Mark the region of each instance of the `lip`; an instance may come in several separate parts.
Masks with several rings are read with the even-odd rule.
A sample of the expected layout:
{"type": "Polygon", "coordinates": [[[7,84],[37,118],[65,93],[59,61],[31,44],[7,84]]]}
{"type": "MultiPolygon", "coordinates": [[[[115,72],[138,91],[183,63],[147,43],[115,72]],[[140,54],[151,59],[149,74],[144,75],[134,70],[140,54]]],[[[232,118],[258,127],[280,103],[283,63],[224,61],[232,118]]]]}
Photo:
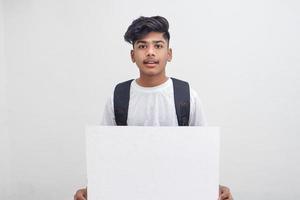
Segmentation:
{"type": "Polygon", "coordinates": [[[159,61],[154,59],[147,59],[143,61],[143,64],[148,67],[154,67],[158,65],[159,63],[159,61]]]}

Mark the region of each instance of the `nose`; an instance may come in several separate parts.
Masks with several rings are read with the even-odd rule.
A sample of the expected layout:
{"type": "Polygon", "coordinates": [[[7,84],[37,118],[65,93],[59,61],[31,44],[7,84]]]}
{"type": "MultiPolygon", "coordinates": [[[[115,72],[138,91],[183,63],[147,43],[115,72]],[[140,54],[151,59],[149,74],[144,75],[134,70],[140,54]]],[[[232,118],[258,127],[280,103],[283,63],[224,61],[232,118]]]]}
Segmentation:
{"type": "Polygon", "coordinates": [[[151,44],[147,50],[147,56],[155,56],[155,50],[153,46],[151,44]]]}

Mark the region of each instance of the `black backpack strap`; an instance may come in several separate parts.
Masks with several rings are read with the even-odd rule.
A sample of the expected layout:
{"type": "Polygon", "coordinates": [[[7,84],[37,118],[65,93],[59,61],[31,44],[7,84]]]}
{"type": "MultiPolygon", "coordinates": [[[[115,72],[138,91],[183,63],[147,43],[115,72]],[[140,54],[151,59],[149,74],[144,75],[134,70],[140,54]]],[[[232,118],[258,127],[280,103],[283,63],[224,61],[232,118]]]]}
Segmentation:
{"type": "Polygon", "coordinates": [[[173,78],[171,78],[173,82],[175,106],[178,123],[179,126],[187,126],[189,125],[190,107],[190,92],[189,85],[187,82],[173,78]]]}
{"type": "Polygon", "coordinates": [[[114,99],[113,97],[114,105],[114,111],[116,124],[119,126],[127,126],[128,108],[129,107],[130,91],[131,82],[134,80],[133,79],[117,84],[114,91],[114,99]]]}

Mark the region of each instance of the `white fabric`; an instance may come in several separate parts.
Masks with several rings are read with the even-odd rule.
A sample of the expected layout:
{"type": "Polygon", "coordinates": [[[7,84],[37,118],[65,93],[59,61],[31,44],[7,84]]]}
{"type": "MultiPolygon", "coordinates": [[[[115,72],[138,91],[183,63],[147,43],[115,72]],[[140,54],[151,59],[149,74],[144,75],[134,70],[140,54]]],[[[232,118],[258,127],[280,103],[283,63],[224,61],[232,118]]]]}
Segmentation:
{"type": "MultiPolygon", "coordinates": [[[[170,77],[166,82],[158,86],[154,87],[143,87],[137,84],[136,80],[132,81],[130,91],[130,97],[128,113],[128,117],[127,124],[130,126],[178,126],[178,124],[175,107],[174,100],[173,83],[170,77]]],[[[206,126],[206,121],[201,102],[196,92],[190,87],[190,117],[189,126],[206,126]]],[[[113,96],[111,96],[107,102],[105,108],[101,125],[105,125],[112,126],[116,125],[114,114],[113,101],[113,96]]]]}

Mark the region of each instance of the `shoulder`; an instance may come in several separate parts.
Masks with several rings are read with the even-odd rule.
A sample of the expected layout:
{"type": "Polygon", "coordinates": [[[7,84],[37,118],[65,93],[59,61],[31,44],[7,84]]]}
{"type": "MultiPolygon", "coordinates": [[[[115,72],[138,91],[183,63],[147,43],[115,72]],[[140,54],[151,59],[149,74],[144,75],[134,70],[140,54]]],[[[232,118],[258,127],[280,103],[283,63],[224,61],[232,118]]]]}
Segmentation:
{"type": "Polygon", "coordinates": [[[191,99],[199,99],[198,93],[192,88],[190,86],[190,95],[191,99]]]}
{"type": "Polygon", "coordinates": [[[134,79],[129,79],[131,80],[124,81],[116,84],[115,88],[114,89],[114,93],[122,91],[125,91],[130,89],[131,84],[134,79]]]}
{"type": "Polygon", "coordinates": [[[188,91],[189,89],[189,83],[186,81],[171,77],[170,79],[173,81],[171,81],[175,90],[182,91],[188,91]]]}
{"type": "Polygon", "coordinates": [[[188,81],[183,80],[175,78],[172,77],[173,84],[179,84],[179,86],[188,86],[189,88],[191,98],[195,98],[199,96],[198,95],[196,91],[192,88],[188,82],[188,81]]]}

